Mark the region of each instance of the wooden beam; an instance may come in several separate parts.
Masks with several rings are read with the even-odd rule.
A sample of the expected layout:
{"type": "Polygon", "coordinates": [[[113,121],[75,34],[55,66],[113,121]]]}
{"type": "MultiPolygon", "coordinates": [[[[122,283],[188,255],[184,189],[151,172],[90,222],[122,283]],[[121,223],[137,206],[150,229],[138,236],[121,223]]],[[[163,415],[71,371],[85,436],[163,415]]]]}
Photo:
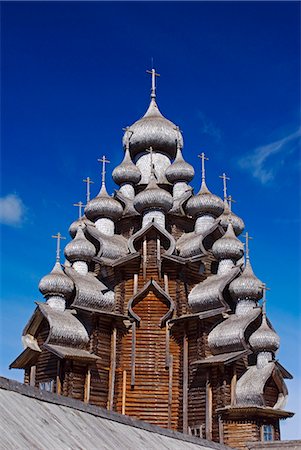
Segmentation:
{"type": "Polygon", "coordinates": [[[168,428],[172,428],[172,403],[173,383],[173,355],[170,355],[169,364],[169,376],[168,395],[168,428]]]}
{"type": "Polygon", "coordinates": [[[168,368],[170,364],[170,332],[169,321],[166,321],[166,337],[165,354],[165,367],[168,368]]]}
{"type": "Polygon", "coordinates": [[[165,272],[164,275],[164,287],[165,291],[169,296],[169,285],[168,276],[165,272]]]}
{"type": "Polygon", "coordinates": [[[234,406],[236,403],[236,390],[237,376],[236,363],[234,363],[233,368],[233,373],[231,381],[231,406],[234,406]]]}
{"type": "Polygon", "coordinates": [[[134,275],[134,284],[133,291],[133,295],[136,295],[138,291],[138,275],[136,272],[134,275]]]}
{"type": "Polygon", "coordinates": [[[123,376],[122,393],[122,414],[125,415],[126,401],[126,370],[123,370],[123,376]]]}
{"type": "Polygon", "coordinates": [[[157,236],[157,262],[158,274],[158,278],[161,279],[161,245],[160,236],[157,236]]]}
{"type": "Polygon", "coordinates": [[[209,372],[209,370],[207,370],[206,391],[206,439],[211,440],[212,438],[212,389],[210,381],[209,372]]]}
{"type": "Polygon", "coordinates": [[[59,396],[61,393],[61,362],[59,359],[57,362],[57,368],[56,385],[56,392],[59,396]]]}
{"type": "Polygon", "coordinates": [[[144,236],[143,243],[143,276],[144,280],[146,279],[146,275],[147,261],[147,241],[146,236],[144,236]]]}
{"type": "Polygon", "coordinates": [[[85,380],[84,397],[84,401],[85,403],[89,403],[90,397],[90,393],[91,375],[91,370],[89,365],[87,368],[87,370],[85,380]]]}
{"type": "Polygon", "coordinates": [[[131,354],[131,387],[133,388],[135,385],[135,369],[136,351],[136,322],[133,322],[132,327],[132,335],[131,354]]]}
{"type": "Polygon", "coordinates": [[[29,382],[30,386],[35,386],[36,371],[36,367],[35,365],[30,367],[30,377],[29,382]]]}
{"type": "Polygon", "coordinates": [[[188,368],[189,370],[188,363],[188,342],[187,331],[185,327],[185,329],[183,339],[183,433],[188,433],[188,368]]]}
{"type": "Polygon", "coordinates": [[[117,329],[115,325],[114,324],[113,333],[112,331],[111,352],[111,360],[110,369],[109,388],[108,410],[113,410],[114,396],[115,379],[116,365],[116,349],[117,333],[117,329]]]}
{"type": "Polygon", "coordinates": [[[219,435],[219,442],[222,444],[224,444],[224,433],[222,417],[219,414],[218,419],[219,435]]]}

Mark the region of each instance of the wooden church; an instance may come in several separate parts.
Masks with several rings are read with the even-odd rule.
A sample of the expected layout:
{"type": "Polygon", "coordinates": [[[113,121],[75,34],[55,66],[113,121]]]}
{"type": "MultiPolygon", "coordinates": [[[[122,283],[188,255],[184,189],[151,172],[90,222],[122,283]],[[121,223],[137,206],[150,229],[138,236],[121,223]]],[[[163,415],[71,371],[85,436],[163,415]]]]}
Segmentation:
{"type": "Polygon", "coordinates": [[[9,367],[24,369],[24,382],[31,385],[158,425],[243,449],[248,441],[280,440],[279,421],[294,415],[284,410],[287,394],[284,379],[292,377],[277,360],[275,354],[279,346],[279,338],[266,315],[265,304],[266,287],[254,274],[250,263],[247,232],[245,248],[238,236],[244,231],[244,222],[231,209],[231,199],[227,194],[227,177],[223,173],[224,199],[210,192],[205,181],[205,154],[200,155],[202,162],[202,178],[199,191],[195,193],[189,184],[194,176],[194,168],[183,159],[183,139],[179,128],[161,114],[156,101],[155,72],[153,68],[150,104],[144,116],[126,129],[123,139],[124,159],[111,175],[119,188],[112,196],[107,193],[105,182],[106,157],[101,158],[103,166],[101,187],[98,195],[90,200],[90,181],[87,177],[87,203],[82,216],[70,225],[71,240],[64,249],[66,261],[60,264],[60,233],[57,237],[57,259],[52,271],[41,279],[39,288],[46,301],[37,302],[35,311],[24,329],[22,338],[25,349],[9,367]]]}

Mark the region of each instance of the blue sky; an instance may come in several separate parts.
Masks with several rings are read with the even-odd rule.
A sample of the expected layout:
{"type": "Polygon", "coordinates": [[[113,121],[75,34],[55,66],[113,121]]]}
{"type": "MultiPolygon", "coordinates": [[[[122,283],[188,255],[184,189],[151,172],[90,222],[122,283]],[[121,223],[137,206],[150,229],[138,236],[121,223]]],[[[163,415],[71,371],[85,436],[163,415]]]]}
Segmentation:
{"type": "MultiPolygon", "coordinates": [[[[208,188],[222,196],[222,185],[219,176],[224,170],[230,177],[229,192],[236,201],[233,208],[245,221],[247,229],[254,238],[251,242],[251,257],[255,272],[271,289],[268,294],[268,314],[281,338],[280,361],[296,378],[287,384],[290,391],[289,410],[297,411],[301,398],[296,386],[301,384],[300,341],[300,167],[300,5],[296,2],[131,2],[52,3],[40,2],[2,2],[2,88],[1,223],[1,375],[21,379],[21,372],[8,370],[8,365],[22,349],[20,338],[22,330],[33,310],[35,301],[42,298],[37,287],[40,278],[51,270],[55,257],[55,242],[50,236],[58,231],[68,236],[68,227],[78,214],[72,203],[85,199],[84,177],[89,176],[95,181],[91,193],[97,194],[100,181],[100,168],[96,159],[104,154],[110,159],[109,174],[122,158],[121,130],[145,113],[149,100],[150,80],[145,71],[151,67],[151,56],[161,76],[158,81],[158,103],[162,113],[182,128],[185,142],[184,157],[197,168],[193,186],[200,185],[200,162],[196,155],[204,150],[209,158],[206,171],[208,188]]],[[[298,416],[282,425],[282,438],[298,438],[298,416]]],[[[112,193],[114,186],[109,175],[107,185],[112,193]]]]}

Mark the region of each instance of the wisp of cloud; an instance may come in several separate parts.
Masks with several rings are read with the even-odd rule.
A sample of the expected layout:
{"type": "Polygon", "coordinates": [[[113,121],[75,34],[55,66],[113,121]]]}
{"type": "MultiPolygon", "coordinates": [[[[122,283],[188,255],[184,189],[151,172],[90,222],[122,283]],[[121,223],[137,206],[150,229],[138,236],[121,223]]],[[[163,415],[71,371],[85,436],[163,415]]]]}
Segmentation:
{"type": "Polygon", "coordinates": [[[0,198],[0,223],[7,225],[16,226],[20,226],[24,218],[25,208],[23,203],[20,197],[15,194],[8,194],[7,196],[0,198]]]}
{"type": "Polygon", "coordinates": [[[282,160],[293,151],[298,148],[298,142],[301,136],[301,128],[289,135],[288,135],[281,139],[255,149],[249,154],[240,159],[238,163],[240,167],[249,171],[253,177],[259,180],[263,185],[273,180],[276,174],[278,166],[282,164],[281,160],[267,166],[267,161],[271,156],[282,153],[283,157],[282,160]]]}

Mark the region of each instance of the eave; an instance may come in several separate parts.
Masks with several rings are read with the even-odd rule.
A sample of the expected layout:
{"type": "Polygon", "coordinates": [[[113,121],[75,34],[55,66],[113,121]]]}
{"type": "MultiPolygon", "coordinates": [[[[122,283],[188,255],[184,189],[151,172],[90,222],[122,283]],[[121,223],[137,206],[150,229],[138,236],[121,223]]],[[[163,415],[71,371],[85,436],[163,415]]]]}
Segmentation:
{"type": "Polygon", "coordinates": [[[292,412],[276,409],[270,407],[248,406],[228,406],[223,408],[219,408],[216,410],[216,414],[221,415],[222,419],[239,420],[241,421],[244,418],[248,419],[252,418],[256,419],[260,417],[261,418],[275,418],[284,419],[289,418],[294,416],[294,413],[292,412]]]}
{"type": "Polygon", "coordinates": [[[241,351],[233,352],[228,353],[211,356],[208,357],[201,360],[198,360],[191,363],[191,365],[195,366],[199,366],[206,367],[216,365],[226,365],[238,360],[245,356],[247,356],[252,353],[251,352],[250,350],[245,350],[241,351]]]}

